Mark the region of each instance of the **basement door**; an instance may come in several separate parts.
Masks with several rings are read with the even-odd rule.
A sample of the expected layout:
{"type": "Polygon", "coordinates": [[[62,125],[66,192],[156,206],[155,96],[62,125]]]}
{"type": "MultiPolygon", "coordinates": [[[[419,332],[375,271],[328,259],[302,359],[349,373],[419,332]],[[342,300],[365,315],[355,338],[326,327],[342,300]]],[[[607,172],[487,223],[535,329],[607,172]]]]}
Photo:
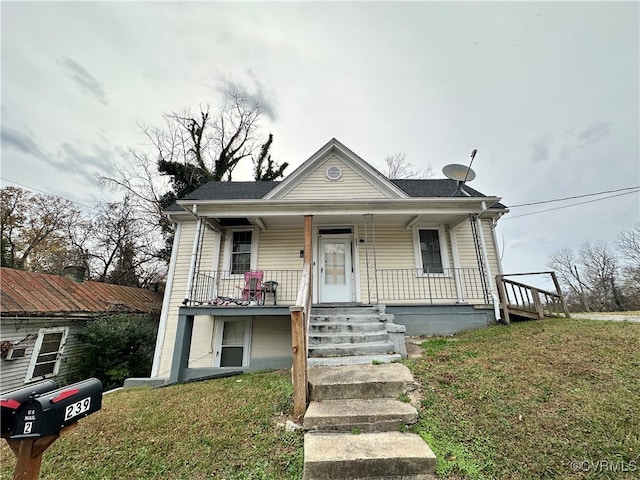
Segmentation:
{"type": "Polygon", "coordinates": [[[352,301],[352,272],[351,241],[351,237],[340,237],[328,236],[319,238],[319,269],[318,273],[319,279],[319,299],[320,303],[331,303],[348,302],[352,301]]]}
{"type": "Polygon", "coordinates": [[[250,340],[251,322],[249,318],[240,318],[242,319],[224,320],[218,320],[215,345],[215,350],[214,367],[239,367],[248,366],[249,356],[250,340]]]}

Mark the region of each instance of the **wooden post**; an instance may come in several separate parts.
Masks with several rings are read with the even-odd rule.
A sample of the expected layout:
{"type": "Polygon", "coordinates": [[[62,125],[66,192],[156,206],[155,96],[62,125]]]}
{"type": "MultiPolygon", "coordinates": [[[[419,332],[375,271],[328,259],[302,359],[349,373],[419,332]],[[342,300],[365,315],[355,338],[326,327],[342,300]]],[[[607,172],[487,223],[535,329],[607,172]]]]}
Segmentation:
{"type": "Polygon", "coordinates": [[[313,215],[305,215],[305,225],[304,248],[304,260],[305,266],[310,266],[312,262],[312,223],[313,215]]]}
{"type": "Polygon", "coordinates": [[[14,453],[16,457],[16,467],[15,465],[13,480],[38,480],[43,454],[49,446],[62,435],[74,429],[78,425],[76,423],[63,428],[59,433],[53,435],[49,435],[36,439],[31,439],[13,440],[6,438],[7,442],[14,453]]]}
{"type": "Polygon", "coordinates": [[[308,394],[307,371],[307,359],[308,351],[307,338],[308,320],[310,315],[312,291],[312,215],[305,215],[304,247],[304,264],[301,282],[295,306],[290,306],[291,320],[293,364],[294,410],[294,416],[301,416],[306,412],[308,394]]]}
{"type": "Polygon", "coordinates": [[[290,306],[291,318],[292,342],[293,364],[294,407],[294,416],[300,416],[306,412],[307,398],[307,377],[306,366],[307,354],[304,323],[303,306],[290,306]]]}
{"type": "Polygon", "coordinates": [[[537,288],[533,287],[531,289],[532,298],[533,296],[534,307],[538,316],[538,319],[543,319],[544,317],[544,311],[542,303],[540,298],[540,294],[537,288]]]}
{"type": "Polygon", "coordinates": [[[558,281],[555,272],[551,271],[550,273],[555,286],[556,292],[558,295],[566,318],[571,318],[567,307],[558,281]]]}
{"type": "Polygon", "coordinates": [[[506,325],[510,325],[510,319],[508,309],[508,300],[503,281],[502,275],[498,275],[495,277],[498,293],[499,299],[502,307],[503,313],[503,323],[506,325]]]}
{"type": "MultiPolygon", "coordinates": [[[[305,320],[304,324],[305,328],[305,354],[308,353],[308,347],[307,342],[312,295],[313,295],[312,266],[312,225],[313,215],[306,215],[305,218],[304,253],[304,267],[307,272],[308,281],[307,292],[307,296],[304,303],[305,309],[304,313],[305,315],[305,320]]],[[[307,367],[305,357],[305,372],[307,367]]]]}

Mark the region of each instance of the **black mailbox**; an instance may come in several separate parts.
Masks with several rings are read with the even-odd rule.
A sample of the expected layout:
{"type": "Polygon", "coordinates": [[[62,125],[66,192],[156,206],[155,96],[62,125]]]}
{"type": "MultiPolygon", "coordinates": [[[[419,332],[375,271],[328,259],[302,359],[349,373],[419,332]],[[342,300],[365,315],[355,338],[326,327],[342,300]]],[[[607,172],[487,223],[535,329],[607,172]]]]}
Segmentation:
{"type": "Polygon", "coordinates": [[[3,394],[0,398],[0,411],[1,415],[0,422],[0,427],[2,435],[12,432],[14,424],[16,413],[21,404],[28,400],[30,396],[42,394],[53,390],[57,388],[56,382],[50,380],[47,380],[18,389],[3,394]]]}
{"type": "Polygon", "coordinates": [[[16,413],[11,439],[23,439],[38,438],[59,433],[62,428],[72,424],[92,413],[101,409],[103,387],[99,379],[92,378],[31,398],[21,404],[16,413]]]}

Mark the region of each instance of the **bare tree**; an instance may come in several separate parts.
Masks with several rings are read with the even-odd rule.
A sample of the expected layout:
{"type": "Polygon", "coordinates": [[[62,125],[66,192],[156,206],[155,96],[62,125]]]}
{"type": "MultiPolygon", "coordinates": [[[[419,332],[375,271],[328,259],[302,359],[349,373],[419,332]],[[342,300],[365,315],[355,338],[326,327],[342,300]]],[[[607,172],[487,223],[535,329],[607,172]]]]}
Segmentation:
{"type": "Polygon", "coordinates": [[[131,152],[134,161],[132,168],[119,168],[116,176],[103,178],[104,183],[128,196],[131,206],[136,210],[138,219],[156,225],[156,239],[164,239],[157,247],[158,255],[168,262],[170,255],[173,234],[172,227],[163,214],[164,210],[181,197],[210,181],[231,180],[234,170],[241,161],[250,157],[260,147],[259,134],[259,122],[262,112],[262,105],[240,87],[231,84],[224,93],[222,105],[216,112],[208,105],[201,105],[195,114],[188,109],[163,115],[164,124],[160,127],[139,126],[151,152],[131,152]]]}
{"type": "Polygon", "coordinates": [[[568,303],[580,303],[586,312],[591,311],[585,292],[586,287],[582,282],[580,278],[577,266],[578,259],[572,249],[564,248],[551,253],[547,265],[558,274],[560,282],[565,285],[569,289],[567,297],[568,303]],[[572,299],[577,299],[579,302],[571,302],[572,299]]]}
{"type": "Polygon", "coordinates": [[[619,262],[617,257],[611,250],[607,243],[601,241],[584,243],[579,252],[579,258],[585,270],[586,278],[585,282],[589,287],[592,299],[595,303],[597,309],[602,310],[622,310],[622,300],[616,282],[619,272],[619,262]]]}
{"type": "Polygon", "coordinates": [[[412,163],[407,160],[407,154],[399,151],[398,153],[388,156],[384,159],[384,167],[380,170],[390,179],[411,179],[409,178],[419,179],[431,177],[433,174],[431,166],[424,168],[416,168],[412,163]]]}
{"type": "Polygon", "coordinates": [[[585,311],[592,311],[621,310],[628,307],[625,293],[620,284],[620,259],[606,242],[598,241],[584,243],[577,252],[567,248],[556,251],[551,254],[547,265],[556,271],[562,284],[568,289],[566,293],[568,305],[573,309],[582,307],[585,311]]]}
{"type": "Polygon", "coordinates": [[[640,223],[636,223],[630,230],[622,232],[618,235],[616,245],[621,255],[621,261],[623,265],[622,285],[623,295],[626,301],[628,308],[636,309],[640,308],[640,223]]]}
{"type": "Polygon", "coordinates": [[[87,253],[90,272],[90,277],[98,281],[140,287],[145,286],[156,281],[160,272],[156,251],[150,244],[154,231],[140,221],[135,210],[129,200],[128,196],[121,202],[114,202],[102,204],[97,215],[93,219],[92,237],[90,244],[90,249],[87,253]]]}

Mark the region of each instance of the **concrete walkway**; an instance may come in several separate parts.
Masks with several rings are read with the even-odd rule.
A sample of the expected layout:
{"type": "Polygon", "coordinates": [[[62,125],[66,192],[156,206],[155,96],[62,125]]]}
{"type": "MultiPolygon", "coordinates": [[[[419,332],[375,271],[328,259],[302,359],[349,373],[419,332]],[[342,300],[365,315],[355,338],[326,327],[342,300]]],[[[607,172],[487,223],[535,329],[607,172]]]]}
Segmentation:
{"type": "Polygon", "coordinates": [[[640,323],[640,312],[635,311],[633,312],[589,312],[571,313],[571,318],[588,319],[594,320],[615,321],[625,321],[637,323],[640,323]]]}

